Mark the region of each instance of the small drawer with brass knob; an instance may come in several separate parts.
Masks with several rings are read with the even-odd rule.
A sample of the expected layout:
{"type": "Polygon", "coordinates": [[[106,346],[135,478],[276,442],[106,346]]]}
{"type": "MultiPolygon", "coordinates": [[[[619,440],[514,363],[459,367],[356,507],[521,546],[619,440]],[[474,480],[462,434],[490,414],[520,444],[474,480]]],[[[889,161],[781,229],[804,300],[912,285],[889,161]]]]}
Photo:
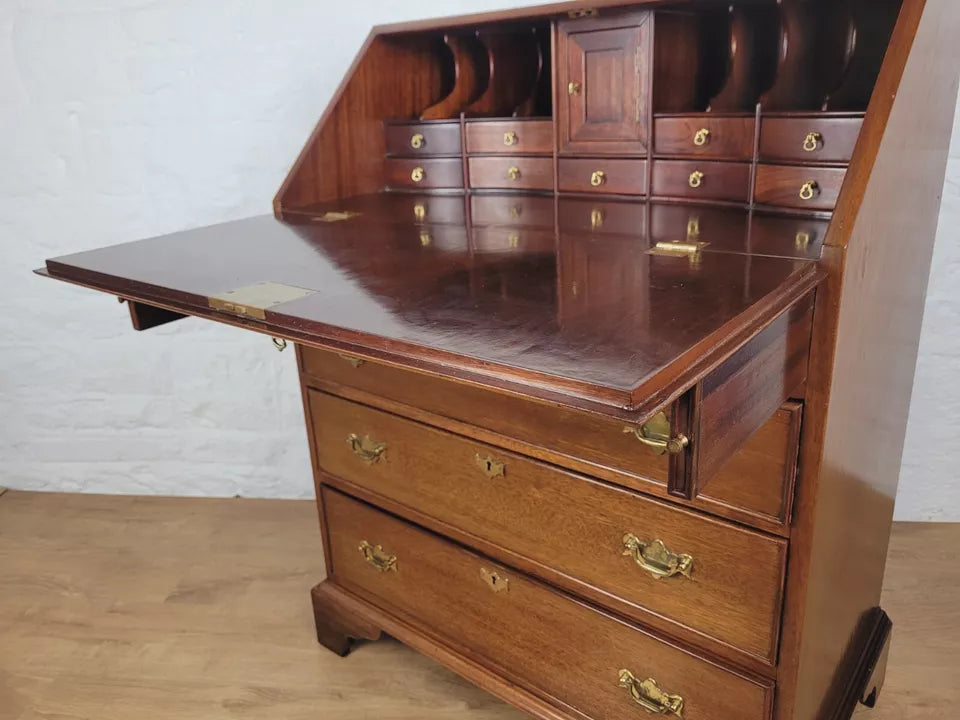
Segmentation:
{"type": "Polygon", "coordinates": [[[752,159],[755,139],[755,116],[718,116],[702,115],[659,117],[654,120],[654,151],[657,156],[665,157],[672,156],[680,157],[687,156],[748,161],[752,159]]]}
{"type": "Polygon", "coordinates": [[[466,121],[466,150],[468,154],[501,154],[552,155],[553,141],[553,122],[549,120],[536,120],[514,119],[507,121],[498,120],[494,121],[479,119],[466,121]]]}
{"type": "Polygon", "coordinates": [[[646,169],[647,165],[645,160],[599,158],[571,158],[566,157],[558,159],[559,189],[563,192],[584,192],[623,195],[646,195],[646,169]]]}
{"type": "Polygon", "coordinates": [[[764,205],[821,211],[834,209],[846,172],[845,168],[789,166],[762,164],[757,169],[755,199],[757,204],[764,205]]]}
{"type": "MultiPolygon", "coordinates": [[[[433,189],[446,188],[457,189],[463,187],[463,176],[462,163],[459,158],[391,158],[384,160],[385,183],[388,188],[412,188],[433,189]]],[[[415,216],[415,220],[422,222],[427,218],[415,216]]]]}
{"type": "Polygon", "coordinates": [[[553,190],[553,161],[551,157],[528,157],[474,156],[468,158],[470,188],[534,190],[553,190]]]}
{"type": "Polygon", "coordinates": [[[455,156],[461,153],[461,139],[459,122],[429,122],[419,123],[387,122],[384,127],[386,152],[388,156],[422,157],[431,156],[455,156]]]}
{"type": "Polygon", "coordinates": [[[863,116],[858,114],[844,115],[830,115],[816,114],[785,117],[766,117],[762,120],[759,154],[761,161],[808,163],[849,163],[862,127],[863,116]]]}
{"type": "Polygon", "coordinates": [[[471,246],[474,252],[478,254],[523,253],[538,253],[547,254],[554,253],[556,249],[556,243],[554,234],[551,230],[517,227],[483,227],[473,230],[471,246]]]}
{"type": "Polygon", "coordinates": [[[548,228],[552,230],[554,226],[554,197],[530,194],[500,193],[477,193],[470,196],[471,220],[474,227],[495,226],[504,226],[512,228],[548,228]]]}
{"type": "Polygon", "coordinates": [[[673,198],[691,198],[738,203],[747,203],[749,199],[750,163],[691,160],[654,160],[651,195],[658,197],[673,198]]]}

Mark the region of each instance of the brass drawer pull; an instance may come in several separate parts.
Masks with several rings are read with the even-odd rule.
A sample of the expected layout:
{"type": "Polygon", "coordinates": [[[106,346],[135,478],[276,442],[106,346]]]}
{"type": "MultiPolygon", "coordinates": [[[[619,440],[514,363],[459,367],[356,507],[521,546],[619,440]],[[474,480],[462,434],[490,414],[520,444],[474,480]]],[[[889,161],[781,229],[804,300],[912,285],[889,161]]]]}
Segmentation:
{"type": "Polygon", "coordinates": [[[475,460],[478,466],[487,478],[492,479],[499,477],[505,477],[505,463],[495,460],[489,456],[481,456],[478,452],[475,456],[475,460]]]}
{"type": "Polygon", "coordinates": [[[386,443],[378,443],[372,440],[367,435],[362,438],[352,432],[348,437],[347,441],[352,451],[365,462],[372,464],[378,462],[385,452],[387,448],[386,443]]]}
{"type": "Polygon", "coordinates": [[[417,133],[412,136],[410,143],[412,148],[416,149],[420,149],[424,147],[425,143],[425,138],[423,134],[417,133]]]}
{"type": "Polygon", "coordinates": [[[511,166],[507,171],[507,175],[509,179],[515,181],[521,178],[521,172],[519,168],[515,166],[511,166]]]}
{"type": "Polygon", "coordinates": [[[379,572],[386,572],[390,571],[397,572],[397,556],[386,553],[380,545],[373,546],[364,539],[358,547],[359,551],[363,557],[365,561],[373,567],[379,572]]]}
{"type": "Polygon", "coordinates": [[[822,133],[814,131],[807,134],[803,144],[803,150],[809,153],[817,151],[822,146],[823,140],[822,133]]]}
{"type": "Polygon", "coordinates": [[[623,555],[632,557],[636,564],[656,579],[663,579],[681,575],[691,580],[694,558],[687,554],[678,554],[670,552],[661,540],[656,539],[651,542],[643,541],[631,533],[626,533],[623,537],[623,555]]]}
{"type": "Polygon", "coordinates": [[[706,128],[702,128],[695,133],[694,140],[694,145],[698,147],[702,147],[706,145],[709,141],[711,131],[706,128]]]}
{"type": "Polygon", "coordinates": [[[271,340],[273,345],[279,352],[283,352],[287,348],[288,344],[286,340],[282,338],[272,337],[271,340]]]}
{"type": "Polygon", "coordinates": [[[504,132],[503,140],[503,144],[508,147],[515,146],[518,142],[518,136],[516,132],[512,131],[504,132]]]}
{"type": "Polygon", "coordinates": [[[411,180],[418,183],[423,181],[425,177],[425,171],[423,167],[415,167],[411,173],[411,180]]]}
{"type": "Polygon", "coordinates": [[[688,182],[690,187],[696,189],[702,186],[705,175],[702,171],[697,170],[690,174],[688,182]]]}
{"type": "Polygon", "coordinates": [[[581,83],[577,82],[568,82],[568,94],[572,96],[580,94],[582,88],[581,83]]]}
{"type": "Polygon", "coordinates": [[[634,701],[651,714],[660,715],[672,714],[681,719],[684,702],[682,696],[669,694],[661,690],[656,680],[652,678],[648,678],[642,681],[637,678],[633,673],[626,669],[620,669],[619,674],[619,686],[627,689],[634,701]]]}
{"type": "Polygon", "coordinates": [[[363,359],[354,357],[347,355],[340,354],[338,357],[345,361],[355,368],[358,368],[366,362],[363,359]]]}
{"type": "Polygon", "coordinates": [[[800,198],[806,201],[812,200],[820,194],[820,189],[819,184],[815,181],[808,181],[802,186],[799,194],[800,198]]]}
{"type": "Polygon", "coordinates": [[[689,439],[682,434],[672,438],[670,434],[671,429],[670,422],[664,412],[659,412],[640,427],[624,427],[623,432],[634,435],[641,443],[654,450],[656,454],[661,455],[667,453],[676,455],[682,453],[689,445],[689,439]]]}
{"type": "Polygon", "coordinates": [[[495,593],[501,593],[509,591],[509,580],[496,572],[481,568],[480,573],[481,577],[488,587],[495,593]]]}
{"type": "Polygon", "coordinates": [[[606,180],[606,176],[604,171],[599,170],[592,173],[591,177],[590,182],[593,187],[598,187],[604,184],[606,180]]]}

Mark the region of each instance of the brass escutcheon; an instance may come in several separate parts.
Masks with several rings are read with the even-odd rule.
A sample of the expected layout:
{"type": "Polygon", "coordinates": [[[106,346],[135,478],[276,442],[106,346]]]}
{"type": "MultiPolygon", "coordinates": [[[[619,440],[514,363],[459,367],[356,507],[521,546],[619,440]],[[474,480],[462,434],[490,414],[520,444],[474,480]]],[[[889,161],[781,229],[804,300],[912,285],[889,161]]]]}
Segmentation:
{"type": "Polygon", "coordinates": [[[509,247],[515,249],[519,247],[520,239],[520,235],[516,233],[511,233],[508,237],[508,243],[509,247]]]}
{"type": "Polygon", "coordinates": [[[495,571],[491,571],[481,567],[480,572],[481,577],[487,586],[495,593],[502,593],[509,591],[509,580],[499,574],[495,571]]]}
{"type": "Polygon", "coordinates": [[[512,131],[504,132],[503,140],[503,144],[508,147],[516,145],[518,141],[518,136],[516,132],[512,131]]]}
{"type": "Polygon", "coordinates": [[[814,131],[809,133],[808,133],[804,141],[803,146],[804,151],[809,152],[815,152],[821,147],[823,140],[822,133],[814,131]]]}
{"type": "Polygon", "coordinates": [[[799,231],[796,236],[795,241],[795,245],[798,250],[806,250],[809,246],[811,239],[810,233],[805,231],[799,231]]]}
{"type": "Polygon", "coordinates": [[[799,194],[800,198],[805,201],[810,201],[820,194],[819,184],[815,181],[807,181],[802,187],[799,194]]]}
{"type": "Polygon", "coordinates": [[[711,131],[706,128],[702,128],[695,133],[694,140],[694,145],[698,147],[702,147],[706,145],[709,141],[711,131]]]}
{"type": "Polygon", "coordinates": [[[573,95],[579,95],[581,91],[582,87],[579,82],[569,82],[568,85],[568,94],[572,96],[573,95]]]}
{"type": "Polygon", "coordinates": [[[496,460],[489,456],[481,456],[478,452],[475,456],[475,462],[486,477],[492,479],[499,477],[505,477],[505,463],[496,460]]]}
{"type": "Polygon", "coordinates": [[[605,213],[603,209],[592,209],[591,212],[591,226],[594,230],[602,227],[604,223],[605,219],[605,213]]]}
{"type": "Polygon", "coordinates": [[[697,170],[690,174],[688,182],[690,187],[695,189],[702,186],[705,175],[702,171],[697,170]]]}
{"type": "Polygon", "coordinates": [[[425,177],[425,171],[423,167],[419,167],[414,168],[410,176],[413,181],[418,183],[423,181],[425,177]]]}
{"type": "Polygon", "coordinates": [[[414,213],[416,220],[421,221],[425,219],[427,213],[425,205],[421,204],[416,204],[414,207],[414,213]]]}
{"type": "Polygon", "coordinates": [[[411,147],[415,149],[421,149],[425,144],[425,138],[423,134],[417,133],[412,136],[410,142],[411,147]]]}
{"type": "Polygon", "coordinates": [[[427,247],[431,245],[432,241],[432,237],[430,233],[423,230],[420,234],[420,242],[423,247],[427,247]]]}
{"type": "Polygon", "coordinates": [[[591,177],[590,182],[593,187],[598,187],[604,184],[606,180],[606,176],[604,171],[599,170],[592,173],[591,177]]]}

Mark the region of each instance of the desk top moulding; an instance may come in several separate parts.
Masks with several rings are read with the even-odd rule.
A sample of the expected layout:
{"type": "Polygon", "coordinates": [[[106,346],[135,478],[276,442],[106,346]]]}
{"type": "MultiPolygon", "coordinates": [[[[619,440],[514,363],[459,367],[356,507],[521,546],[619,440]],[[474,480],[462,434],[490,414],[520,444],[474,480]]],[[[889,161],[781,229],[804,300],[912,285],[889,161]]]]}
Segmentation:
{"type": "Polygon", "coordinates": [[[696,720],[849,720],[857,703],[877,704],[891,632],[879,598],[960,67],[960,6],[950,0],[803,0],[598,2],[588,6],[565,3],[374,28],[274,198],[272,214],[51,259],[37,273],[121,297],[137,331],[195,316],[296,343],[328,577],[312,593],[319,641],[337,653],[385,631],[542,720],[600,720],[657,714],[696,720]]]}

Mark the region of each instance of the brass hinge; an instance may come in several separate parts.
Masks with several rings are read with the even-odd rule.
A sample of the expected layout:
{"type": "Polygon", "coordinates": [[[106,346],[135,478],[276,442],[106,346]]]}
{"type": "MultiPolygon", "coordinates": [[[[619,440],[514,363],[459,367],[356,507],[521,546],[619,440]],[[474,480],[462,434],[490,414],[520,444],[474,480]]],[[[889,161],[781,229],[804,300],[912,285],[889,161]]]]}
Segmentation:
{"type": "Polygon", "coordinates": [[[569,11],[568,15],[570,19],[578,19],[582,18],[595,17],[599,14],[597,8],[588,8],[584,9],[581,9],[569,11]]]}
{"type": "Polygon", "coordinates": [[[265,312],[274,306],[306,297],[317,291],[271,282],[262,282],[224,292],[208,298],[208,305],[212,309],[258,319],[265,319],[265,312]]]}
{"type": "Polygon", "coordinates": [[[673,242],[665,241],[661,241],[656,243],[655,247],[649,251],[649,254],[658,256],[679,257],[684,257],[688,258],[692,266],[696,266],[700,264],[702,249],[706,247],[709,243],[701,242],[685,242],[679,241],[673,242]]]}

